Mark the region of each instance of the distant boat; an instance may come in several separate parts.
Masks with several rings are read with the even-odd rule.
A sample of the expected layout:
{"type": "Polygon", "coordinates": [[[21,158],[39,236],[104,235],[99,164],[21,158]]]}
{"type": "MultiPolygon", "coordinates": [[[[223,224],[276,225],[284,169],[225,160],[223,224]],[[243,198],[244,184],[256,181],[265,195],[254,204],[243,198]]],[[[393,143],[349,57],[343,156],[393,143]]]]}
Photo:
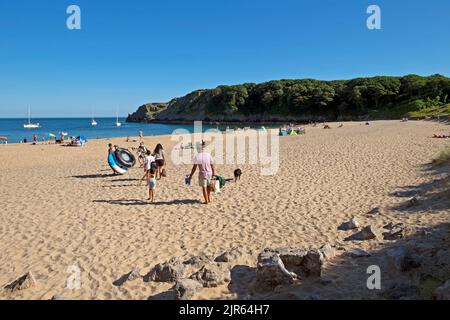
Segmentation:
{"type": "Polygon", "coordinates": [[[97,126],[98,123],[96,121],[94,117],[94,113],[92,110],[92,116],[91,125],[93,126],[97,126]]]}
{"type": "Polygon", "coordinates": [[[30,107],[29,105],[28,107],[28,123],[26,124],[24,124],[24,128],[29,129],[40,128],[40,124],[38,123],[32,123],[31,120],[30,112],[31,114],[30,107]]]}
{"type": "Polygon", "coordinates": [[[118,109],[117,107],[116,114],[116,127],[121,127],[122,124],[119,122],[118,109]]]}

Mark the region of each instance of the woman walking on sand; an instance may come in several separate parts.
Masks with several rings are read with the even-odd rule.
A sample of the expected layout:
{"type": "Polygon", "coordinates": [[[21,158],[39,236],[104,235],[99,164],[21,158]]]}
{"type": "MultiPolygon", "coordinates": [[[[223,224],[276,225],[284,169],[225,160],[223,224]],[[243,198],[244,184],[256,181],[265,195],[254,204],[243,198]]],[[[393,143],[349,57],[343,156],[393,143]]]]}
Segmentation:
{"type": "Polygon", "coordinates": [[[157,173],[156,176],[158,180],[163,176],[163,172],[166,170],[164,169],[165,163],[165,158],[163,146],[161,144],[157,144],[157,145],[154,151],[155,160],[157,169],[157,173]]]}

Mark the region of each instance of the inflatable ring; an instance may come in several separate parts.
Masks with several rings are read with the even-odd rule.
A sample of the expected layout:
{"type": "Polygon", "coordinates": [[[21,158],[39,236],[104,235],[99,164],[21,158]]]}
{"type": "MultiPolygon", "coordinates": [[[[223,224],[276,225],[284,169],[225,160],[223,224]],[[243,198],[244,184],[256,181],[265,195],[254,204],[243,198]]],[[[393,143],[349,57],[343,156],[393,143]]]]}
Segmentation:
{"type": "Polygon", "coordinates": [[[118,174],[119,174],[123,175],[128,173],[128,169],[120,165],[117,161],[115,155],[111,153],[108,157],[108,163],[112,170],[118,174]]]}
{"type": "Polygon", "coordinates": [[[129,150],[125,149],[117,149],[114,154],[116,159],[119,164],[125,167],[129,168],[133,167],[136,163],[136,160],[134,156],[129,150]]]}

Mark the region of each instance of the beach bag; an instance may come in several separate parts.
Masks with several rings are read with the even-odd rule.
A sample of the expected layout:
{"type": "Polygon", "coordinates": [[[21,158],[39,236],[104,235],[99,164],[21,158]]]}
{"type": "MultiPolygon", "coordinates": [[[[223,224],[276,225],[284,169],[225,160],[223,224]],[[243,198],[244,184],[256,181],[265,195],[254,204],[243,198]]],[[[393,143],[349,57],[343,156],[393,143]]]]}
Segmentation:
{"type": "Polygon", "coordinates": [[[212,180],[212,184],[214,185],[213,190],[216,194],[220,193],[221,192],[220,188],[220,184],[219,180],[212,180]]]}

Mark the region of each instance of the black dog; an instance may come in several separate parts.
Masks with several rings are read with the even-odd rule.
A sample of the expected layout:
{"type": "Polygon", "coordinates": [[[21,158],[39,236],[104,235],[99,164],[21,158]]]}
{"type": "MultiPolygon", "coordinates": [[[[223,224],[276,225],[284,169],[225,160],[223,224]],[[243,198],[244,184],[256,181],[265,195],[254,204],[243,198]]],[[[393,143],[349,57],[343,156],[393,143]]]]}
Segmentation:
{"type": "Polygon", "coordinates": [[[242,173],[241,169],[236,169],[234,172],[235,183],[236,182],[238,181],[236,180],[240,180],[240,178],[242,174],[242,173]]]}

